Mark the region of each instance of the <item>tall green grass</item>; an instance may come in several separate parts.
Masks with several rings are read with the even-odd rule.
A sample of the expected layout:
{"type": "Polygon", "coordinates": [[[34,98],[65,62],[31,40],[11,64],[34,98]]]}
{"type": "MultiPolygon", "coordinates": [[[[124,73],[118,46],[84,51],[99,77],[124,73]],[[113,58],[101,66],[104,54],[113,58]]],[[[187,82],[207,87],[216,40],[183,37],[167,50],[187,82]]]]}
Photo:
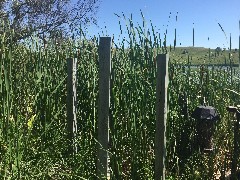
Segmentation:
{"type": "MultiPolygon", "coordinates": [[[[126,31],[128,36],[119,35],[122,41],[117,41],[115,34],[112,43],[112,71],[111,76],[110,139],[109,149],[110,159],[110,171],[112,179],[153,179],[154,173],[155,102],[156,86],[156,54],[170,52],[168,106],[167,135],[167,178],[172,179],[182,178],[186,179],[207,178],[217,171],[226,170],[230,162],[225,160],[232,151],[232,139],[233,135],[231,119],[225,109],[226,106],[239,104],[239,73],[232,68],[207,67],[206,63],[192,69],[190,57],[183,57],[180,62],[179,56],[171,55],[177,52],[169,49],[166,45],[167,36],[161,37],[155,30],[153,24],[148,27],[143,15],[143,24],[135,26],[133,17],[127,18],[123,14],[126,24],[120,24],[120,32],[126,31]],[[209,156],[199,152],[196,143],[196,120],[191,118],[191,111],[203,102],[216,107],[221,116],[221,121],[216,124],[216,130],[214,135],[215,151],[209,156]]],[[[20,43],[16,44],[10,43],[5,34],[0,35],[0,62],[1,67],[0,90],[1,94],[0,101],[0,174],[1,178],[18,179],[96,179],[96,163],[98,99],[98,47],[99,37],[94,37],[91,41],[85,38],[86,34],[82,33],[80,39],[69,39],[59,45],[48,43],[48,47],[44,48],[39,40],[35,39],[28,43],[20,43]],[[78,125],[78,145],[79,152],[73,157],[66,156],[67,141],[66,122],[66,58],[76,56],[78,60],[78,76],[77,89],[78,111],[77,115],[78,125]]]]}

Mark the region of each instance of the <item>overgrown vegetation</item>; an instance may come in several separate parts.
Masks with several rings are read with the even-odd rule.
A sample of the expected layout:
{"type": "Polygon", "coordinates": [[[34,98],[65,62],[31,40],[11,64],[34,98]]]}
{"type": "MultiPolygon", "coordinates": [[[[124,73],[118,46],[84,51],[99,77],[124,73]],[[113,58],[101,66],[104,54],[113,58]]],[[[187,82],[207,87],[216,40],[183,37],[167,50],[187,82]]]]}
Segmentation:
{"type": "MultiPolygon", "coordinates": [[[[112,49],[112,56],[110,134],[112,141],[110,148],[110,166],[112,179],[153,179],[154,173],[155,104],[156,84],[156,54],[170,52],[168,106],[167,137],[167,179],[210,179],[218,171],[228,171],[230,162],[227,158],[232,154],[232,141],[233,137],[232,120],[225,109],[226,106],[239,104],[240,81],[238,71],[230,67],[207,67],[208,57],[204,62],[198,61],[199,66],[192,68],[187,55],[182,55],[180,50],[171,51],[162,47],[160,38],[152,27],[150,31],[144,25],[135,27],[130,17],[127,27],[129,36],[121,42],[116,43],[113,38],[112,49]],[[196,131],[195,127],[196,121],[191,118],[191,112],[204,101],[217,109],[221,117],[221,121],[216,126],[214,137],[215,149],[213,153],[207,155],[202,153],[195,147],[196,131]]],[[[98,93],[98,36],[90,41],[86,39],[71,39],[59,44],[49,44],[45,49],[36,39],[27,44],[12,45],[11,43],[6,43],[5,34],[0,35],[0,61],[1,65],[0,88],[1,95],[0,100],[0,163],[0,178],[19,179],[96,179],[96,160],[98,93]],[[77,89],[78,109],[77,117],[79,130],[78,135],[79,152],[73,157],[68,157],[66,153],[67,144],[66,119],[66,57],[78,56],[78,85],[77,89]]],[[[188,52],[193,59],[197,59],[195,49],[187,48],[188,52]]]]}

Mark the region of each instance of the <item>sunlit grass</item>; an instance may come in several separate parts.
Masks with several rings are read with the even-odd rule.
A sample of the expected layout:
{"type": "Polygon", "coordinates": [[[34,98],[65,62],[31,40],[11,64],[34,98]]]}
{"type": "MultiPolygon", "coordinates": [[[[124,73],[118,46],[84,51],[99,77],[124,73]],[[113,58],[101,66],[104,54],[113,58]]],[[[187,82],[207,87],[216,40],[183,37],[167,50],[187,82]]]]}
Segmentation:
{"type": "MultiPolygon", "coordinates": [[[[126,24],[120,26],[120,33],[125,25],[128,36],[119,41],[114,36],[112,44],[112,56],[110,133],[111,143],[109,149],[111,175],[112,179],[153,179],[154,175],[155,100],[156,88],[156,54],[170,52],[167,134],[167,177],[171,179],[183,178],[188,179],[207,178],[213,171],[222,170],[227,162],[224,157],[232,151],[232,124],[224,107],[239,104],[239,75],[236,69],[221,67],[207,67],[208,64],[223,64],[229,61],[227,51],[215,56],[215,50],[210,50],[214,55],[209,57],[209,49],[187,48],[189,54],[182,54],[182,49],[178,47],[170,51],[170,47],[164,46],[166,36],[161,37],[154,29],[152,23],[148,28],[145,20],[137,27],[133,22],[133,17],[128,18],[124,17],[126,24]],[[216,130],[214,135],[215,151],[211,155],[207,156],[199,152],[195,147],[196,132],[195,127],[196,121],[191,118],[191,112],[205,100],[207,105],[213,105],[221,115],[221,121],[216,124],[216,130]],[[195,64],[200,65],[193,68],[189,64],[195,64]]],[[[47,48],[43,48],[40,42],[36,39],[29,43],[15,45],[8,42],[4,35],[0,35],[0,63],[1,67],[0,90],[1,94],[0,99],[0,174],[1,178],[20,179],[91,179],[95,178],[96,168],[96,159],[98,95],[98,47],[99,37],[90,40],[82,39],[69,40],[59,45],[49,43],[47,48]],[[67,146],[66,117],[66,57],[78,56],[78,79],[77,88],[78,110],[77,117],[79,130],[78,135],[79,153],[74,157],[69,157],[65,154],[67,146]]],[[[236,65],[238,55],[233,54],[232,58],[236,65]]]]}

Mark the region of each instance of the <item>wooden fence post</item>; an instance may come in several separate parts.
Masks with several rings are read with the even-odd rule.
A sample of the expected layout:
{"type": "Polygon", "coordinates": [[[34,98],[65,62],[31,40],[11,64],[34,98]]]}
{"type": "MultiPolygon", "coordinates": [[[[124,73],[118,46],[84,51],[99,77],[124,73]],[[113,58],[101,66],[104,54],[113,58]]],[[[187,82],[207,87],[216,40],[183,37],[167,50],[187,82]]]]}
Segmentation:
{"type": "Polygon", "coordinates": [[[101,37],[100,39],[99,50],[99,97],[98,124],[98,138],[97,159],[97,177],[101,179],[106,179],[107,175],[108,165],[108,155],[109,133],[109,117],[110,95],[110,75],[111,69],[110,71],[111,65],[111,38],[109,37],[101,37]]]}
{"type": "MultiPolygon", "coordinates": [[[[240,69],[240,33],[239,36],[239,48],[238,46],[239,49],[238,50],[239,62],[238,61],[239,65],[239,71],[240,69]]],[[[239,21],[239,31],[240,29],[240,19],[239,21]]]]}
{"type": "Polygon", "coordinates": [[[67,81],[67,120],[68,136],[69,146],[68,148],[68,152],[69,156],[71,154],[77,153],[76,134],[77,136],[77,121],[76,117],[77,111],[77,96],[76,92],[77,80],[77,58],[68,58],[67,61],[67,74],[68,72],[67,81]]]}
{"type": "Polygon", "coordinates": [[[166,135],[165,137],[166,131],[167,107],[167,98],[168,78],[168,67],[169,55],[167,54],[160,54],[158,55],[157,56],[157,73],[156,100],[156,122],[155,143],[155,180],[165,180],[165,167],[166,147],[166,135]]]}

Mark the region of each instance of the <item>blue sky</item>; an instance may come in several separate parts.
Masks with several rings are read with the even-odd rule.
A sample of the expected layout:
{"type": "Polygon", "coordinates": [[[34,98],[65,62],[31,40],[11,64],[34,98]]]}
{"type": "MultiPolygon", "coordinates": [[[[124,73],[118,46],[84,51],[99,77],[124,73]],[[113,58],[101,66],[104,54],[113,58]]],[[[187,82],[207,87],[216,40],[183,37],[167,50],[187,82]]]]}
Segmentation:
{"type": "Polygon", "coordinates": [[[121,15],[123,12],[128,19],[132,13],[135,26],[137,23],[142,23],[142,19],[140,9],[143,13],[146,21],[150,28],[150,19],[156,28],[162,35],[168,28],[167,45],[173,44],[174,36],[174,29],[177,28],[177,46],[192,46],[192,30],[194,25],[195,33],[195,46],[200,47],[208,47],[215,48],[219,46],[227,48],[229,47],[230,32],[232,36],[232,48],[238,48],[239,38],[240,3],[240,0],[102,0],[97,14],[98,26],[91,25],[88,30],[90,36],[96,35],[102,31],[102,28],[110,36],[120,34],[119,21],[120,19],[121,25],[126,25],[122,18],[117,17],[114,13],[121,15]],[[226,37],[225,35],[219,26],[218,23],[222,26],[226,34],[226,37]],[[178,17],[178,21],[175,20],[176,14],[178,17]]]}

